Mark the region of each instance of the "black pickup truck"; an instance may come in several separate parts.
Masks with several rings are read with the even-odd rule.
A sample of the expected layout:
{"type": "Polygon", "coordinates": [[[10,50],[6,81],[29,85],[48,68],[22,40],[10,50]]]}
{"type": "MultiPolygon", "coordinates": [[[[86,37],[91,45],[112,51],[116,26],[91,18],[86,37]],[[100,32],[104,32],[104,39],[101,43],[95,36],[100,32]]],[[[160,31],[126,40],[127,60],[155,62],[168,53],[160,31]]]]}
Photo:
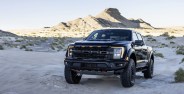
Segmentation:
{"type": "Polygon", "coordinates": [[[89,36],[82,41],[78,41],[74,43],[69,44],[66,54],[66,57],[64,61],[65,67],[65,73],[64,71],[66,82],[70,84],[77,84],[79,83],[81,79],[83,74],[96,75],[120,75],[120,79],[122,86],[127,87],[131,87],[134,85],[136,72],[141,72],[143,73],[145,78],[152,78],[153,76],[154,62],[154,57],[152,48],[146,45],[141,34],[135,31],[127,29],[100,29],[102,30],[97,30],[92,32],[89,36]]]}

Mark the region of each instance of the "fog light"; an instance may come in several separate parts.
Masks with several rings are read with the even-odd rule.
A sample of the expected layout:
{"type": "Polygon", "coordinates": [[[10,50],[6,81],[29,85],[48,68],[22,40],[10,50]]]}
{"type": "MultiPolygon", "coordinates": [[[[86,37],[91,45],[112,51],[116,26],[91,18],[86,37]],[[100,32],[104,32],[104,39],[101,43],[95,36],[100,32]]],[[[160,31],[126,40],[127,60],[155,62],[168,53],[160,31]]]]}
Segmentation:
{"type": "Polygon", "coordinates": [[[65,65],[67,65],[67,62],[64,62],[65,65]]]}
{"type": "Polygon", "coordinates": [[[130,60],[128,59],[130,58],[126,57],[126,61],[130,60]]]}
{"type": "Polygon", "coordinates": [[[117,64],[118,67],[122,67],[124,65],[122,64],[117,64]]]}

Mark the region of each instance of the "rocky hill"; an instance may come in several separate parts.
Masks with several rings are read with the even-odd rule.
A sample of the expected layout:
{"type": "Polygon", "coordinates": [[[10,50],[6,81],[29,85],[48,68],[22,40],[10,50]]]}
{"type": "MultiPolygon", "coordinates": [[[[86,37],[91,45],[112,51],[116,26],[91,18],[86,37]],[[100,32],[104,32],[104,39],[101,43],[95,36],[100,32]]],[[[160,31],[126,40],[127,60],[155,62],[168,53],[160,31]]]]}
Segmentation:
{"type": "Polygon", "coordinates": [[[3,36],[8,36],[13,37],[17,36],[17,35],[9,32],[0,30],[0,37],[3,36]]]}
{"type": "Polygon", "coordinates": [[[118,9],[113,8],[110,8],[106,9],[96,16],[91,16],[91,15],[84,18],[79,18],[75,20],[71,21],[64,23],[66,22],[61,22],[61,23],[53,27],[54,28],[64,30],[70,31],[87,30],[99,28],[104,27],[108,27],[125,28],[155,28],[150,25],[150,24],[146,22],[141,19],[133,20],[135,19],[130,19],[130,20],[122,16],[118,9]]]}

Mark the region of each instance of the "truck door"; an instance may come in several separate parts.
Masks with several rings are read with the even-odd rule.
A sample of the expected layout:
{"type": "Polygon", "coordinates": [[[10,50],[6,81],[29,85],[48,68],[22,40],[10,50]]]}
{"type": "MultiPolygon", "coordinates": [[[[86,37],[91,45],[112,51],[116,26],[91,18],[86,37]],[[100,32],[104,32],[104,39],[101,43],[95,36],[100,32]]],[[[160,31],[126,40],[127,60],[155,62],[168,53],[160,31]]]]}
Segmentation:
{"type": "MultiPolygon", "coordinates": [[[[143,45],[141,47],[141,62],[142,60],[141,64],[142,62],[141,66],[145,66],[147,64],[148,60],[148,54],[147,45],[146,47],[145,43],[143,43],[143,45]]],[[[141,35],[142,34],[137,33],[137,35],[138,39],[143,41],[144,42],[143,38],[141,35]]]]}
{"type": "MultiPolygon", "coordinates": [[[[143,65],[143,59],[142,50],[142,46],[140,45],[133,45],[133,47],[135,51],[136,57],[137,67],[142,67],[143,65]]],[[[137,40],[139,40],[136,33],[134,32],[132,33],[133,41],[134,42],[137,40]]]]}

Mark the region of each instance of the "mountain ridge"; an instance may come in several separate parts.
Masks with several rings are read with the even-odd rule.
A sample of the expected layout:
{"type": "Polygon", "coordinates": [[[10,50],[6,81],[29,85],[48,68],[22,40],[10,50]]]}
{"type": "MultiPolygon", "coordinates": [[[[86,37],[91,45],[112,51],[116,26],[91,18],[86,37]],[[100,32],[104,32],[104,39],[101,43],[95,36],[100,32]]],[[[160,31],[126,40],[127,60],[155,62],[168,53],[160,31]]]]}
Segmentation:
{"type": "Polygon", "coordinates": [[[81,18],[76,19],[71,21],[66,22],[62,22],[59,24],[52,27],[50,28],[60,29],[58,30],[74,31],[83,30],[88,31],[92,29],[103,28],[107,27],[120,28],[154,28],[152,25],[147,22],[143,21],[145,20],[140,19],[136,19],[130,20],[121,15],[121,14],[118,9],[114,8],[108,8],[106,9],[97,15],[96,16],[88,15],[87,17],[81,18]]]}

